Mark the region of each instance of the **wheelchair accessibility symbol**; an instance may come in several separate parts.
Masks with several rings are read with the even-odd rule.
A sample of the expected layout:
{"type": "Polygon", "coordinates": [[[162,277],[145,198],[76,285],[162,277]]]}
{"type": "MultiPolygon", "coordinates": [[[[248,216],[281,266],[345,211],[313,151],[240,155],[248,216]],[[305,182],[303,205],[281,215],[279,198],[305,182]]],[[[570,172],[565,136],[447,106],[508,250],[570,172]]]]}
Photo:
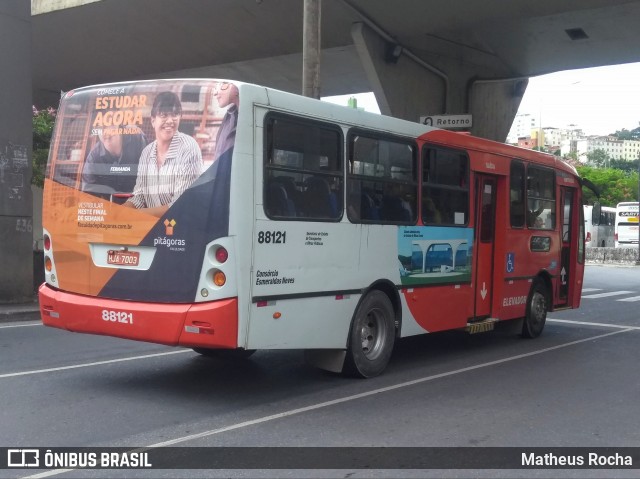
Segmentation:
{"type": "Polygon", "coordinates": [[[513,253],[507,253],[506,264],[506,272],[509,273],[513,273],[515,268],[515,254],[513,253]]]}

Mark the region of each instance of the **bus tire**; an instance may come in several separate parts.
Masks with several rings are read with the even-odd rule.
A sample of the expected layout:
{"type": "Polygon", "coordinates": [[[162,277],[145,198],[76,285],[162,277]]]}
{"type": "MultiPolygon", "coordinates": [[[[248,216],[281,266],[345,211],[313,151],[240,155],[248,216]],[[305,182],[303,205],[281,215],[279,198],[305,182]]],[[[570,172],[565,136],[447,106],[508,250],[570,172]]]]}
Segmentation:
{"type": "Polygon", "coordinates": [[[548,307],[548,291],[542,280],[536,279],[533,283],[527,300],[526,313],[523,323],[522,330],[522,336],[526,338],[536,338],[541,334],[545,326],[548,307]]]}
{"type": "Polygon", "coordinates": [[[215,358],[225,360],[241,360],[249,358],[250,356],[254,354],[256,350],[236,349],[215,349],[203,348],[197,347],[199,348],[192,348],[195,352],[206,357],[215,358]]]}
{"type": "Polygon", "coordinates": [[[393,307],[387,295],[378,290],[373,290],[364,297],[355,313],[349,333],[344,373],[351,376],[366,378],[374,377],[382,373],[389,361],[393,350],[395,335],[395,316],[393,307]]]}

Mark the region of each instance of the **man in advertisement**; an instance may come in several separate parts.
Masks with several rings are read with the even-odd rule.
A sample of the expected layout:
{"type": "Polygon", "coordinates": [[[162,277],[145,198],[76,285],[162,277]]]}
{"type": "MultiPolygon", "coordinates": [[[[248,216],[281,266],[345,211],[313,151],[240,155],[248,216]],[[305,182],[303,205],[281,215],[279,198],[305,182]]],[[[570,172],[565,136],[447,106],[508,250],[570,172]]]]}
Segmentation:
{"type": "Polygon", "coordinates": [[[133,190],[136,181],[139,159],[142,151],[146,145],[146,138],[140,129],[136,127],[129,127],[128,130],[137,132],[125,135],[105,129],[100,129],[99,140],[89,153],[84,163],[81,188],[83,191],[105,199],[118,202],[118,194],[130,194],[133,190]]]}

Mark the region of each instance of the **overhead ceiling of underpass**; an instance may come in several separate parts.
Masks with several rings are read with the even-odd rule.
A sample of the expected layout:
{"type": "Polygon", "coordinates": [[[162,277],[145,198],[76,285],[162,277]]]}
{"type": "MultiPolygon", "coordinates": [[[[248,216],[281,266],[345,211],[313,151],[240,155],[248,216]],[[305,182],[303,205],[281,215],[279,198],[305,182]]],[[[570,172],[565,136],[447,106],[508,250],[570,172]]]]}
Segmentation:
{"type": "MultiPolygon", "coordinates": [[[[83,85],[148,77],[185,76],[225,77],[254,82],[296,92],[301,91],[303,0],[103,0],[32,16],[34,102],[40,106],[56,102],[59,92],[83,85]]],[[[448,0],[324,0],[322,4],[322,95],[329,95],[371,90],[350,34],[353,22],[364,22],[386,38],[399,44],[425,62],[444,70],[457,65],[476,71],[479,78],[504,78],[530,76],[567,69],[640,61],[640,52],[636,47],[640,42],[640,1],[636,0],[448,0]]]]}

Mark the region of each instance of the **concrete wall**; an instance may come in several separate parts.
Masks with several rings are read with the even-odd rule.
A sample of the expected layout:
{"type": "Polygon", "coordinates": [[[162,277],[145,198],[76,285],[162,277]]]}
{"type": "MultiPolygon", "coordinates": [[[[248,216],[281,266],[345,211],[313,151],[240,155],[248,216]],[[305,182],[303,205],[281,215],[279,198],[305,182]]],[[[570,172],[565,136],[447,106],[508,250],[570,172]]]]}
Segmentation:
{"type": "Polygon", "coordinates": [[[638,248],[637,247],[621,248],[600,247],[590,248],[586,248],[586,259],[588,263],[603,264],[635,265],[638,258],[638,248]]]}
{"type": "Polygon", "coordinates": [[[32,132],[31,90],[32,80],[31,49],[31,27],[30,4],[28,0],[1,0],[0,5],[0,154],[0,303],[25,301],[33,296],[33,238],[31,178],[32,132]]]}

